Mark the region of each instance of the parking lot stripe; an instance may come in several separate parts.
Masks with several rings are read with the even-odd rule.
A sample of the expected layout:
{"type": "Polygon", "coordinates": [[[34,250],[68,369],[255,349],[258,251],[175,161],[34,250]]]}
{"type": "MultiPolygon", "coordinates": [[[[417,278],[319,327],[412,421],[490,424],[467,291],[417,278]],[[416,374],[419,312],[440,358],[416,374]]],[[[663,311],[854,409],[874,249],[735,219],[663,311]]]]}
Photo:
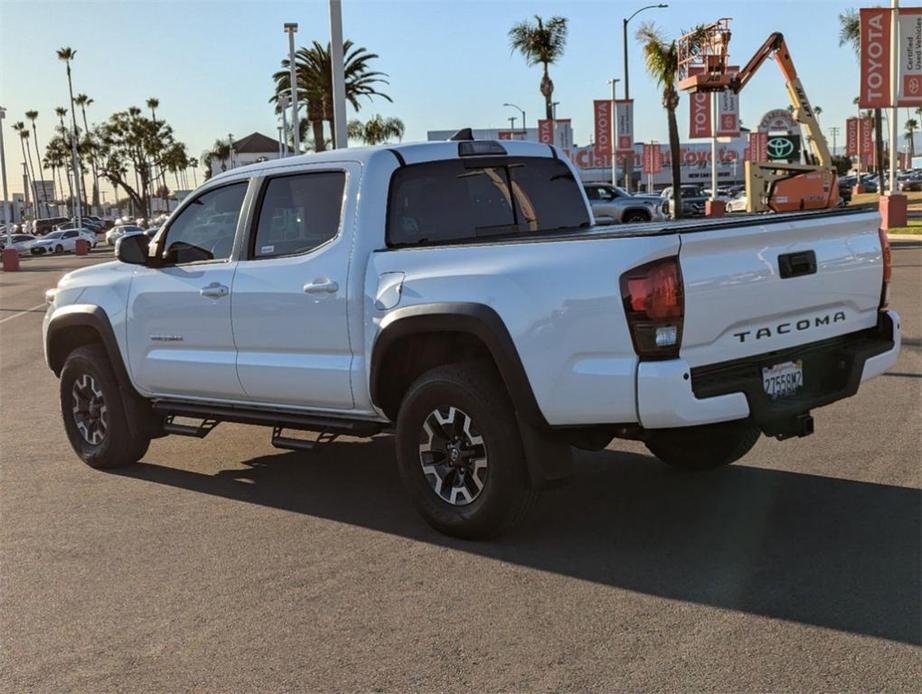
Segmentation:
{"type": "Polygon", "coordinates": [[[20,316],[28,314],[36,311],[37,309],[45,307],[47,303],[43,303],[40,304],[25,310],[19,312],[7,317],[0,319],[0,324],[4,323],[20,316]]]}

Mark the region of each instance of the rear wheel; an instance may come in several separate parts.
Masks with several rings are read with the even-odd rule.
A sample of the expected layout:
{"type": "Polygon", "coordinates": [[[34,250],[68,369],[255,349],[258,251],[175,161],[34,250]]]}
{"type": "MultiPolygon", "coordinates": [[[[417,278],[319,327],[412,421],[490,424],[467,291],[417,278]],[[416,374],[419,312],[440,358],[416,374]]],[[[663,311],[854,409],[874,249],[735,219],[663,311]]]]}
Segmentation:
{"type": "Polygon", "coordinates": [[[64,250],[63,246],[59,244],[55,246],[55,251],[54,249],[55,254],[61,254],[65,251],[64,250]]]}
{"type": "Polygon", "coordinates": [[[397,450],[400,475],[414,505],[428,523],[445,534],[469,539],[490,537],[520,521],[537,495],[530,487],[520,434],[511,402],[493,369],[479,364],[459,364],[436,368],[424,374],[411,387],[402,403],[397,422],[397,450]]]}
{"type": "Polygon", "coordinates": [[[83,461],[95,468],[112,468],[130,465],[144,456],[151,438],[138,432],[143,431],[142,422],[129,421],[131,409],[124,401],[123,395],[112,369],[105,349],[99,343],[78,347],[69,355],[61,372],[60,389],[61,408],[67,435],[74,450],[83,461]]]}
{"type": "Polygon", "coordinates": [[[650,437],[645,442],[646,447],[658,458],[665,463],[678,468],[695,471],[712,469],[728,465],[740,459],[751,450],[760,437],[761,432],[754,424],[747,420],[742,420],[701,426],[656,430],[650,430],[650,437]]]}

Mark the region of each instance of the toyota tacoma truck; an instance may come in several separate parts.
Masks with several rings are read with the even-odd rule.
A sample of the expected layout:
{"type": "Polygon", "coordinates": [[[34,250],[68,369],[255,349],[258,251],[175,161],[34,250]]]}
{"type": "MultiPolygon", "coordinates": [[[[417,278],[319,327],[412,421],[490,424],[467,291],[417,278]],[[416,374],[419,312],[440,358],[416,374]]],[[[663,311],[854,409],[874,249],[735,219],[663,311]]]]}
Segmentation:
{"type": "Polygon", "coordinates": [[[469,538],[490,537],[523,517],[541,490],[572,475],[571,448],[602,449],[617,438],[641,440],[662,462],[692,471],[727,465],[747,454],[762,434],[783,439],[812,433],[812,410],[856,393],[861,383],[893,366],[900,348],[900,318],[887,306],[890,254],[876,212],[844,211],[598,227],[574,166],[553,146],[523,142],[474,141],[463,133],[450,141],[331,151],[254,164],[217,175],[184,200],[155,237],[129,235],[117,242],[117,260],[68,273],[49,293],[43,333],[47,364],[59,378],[64,430],[79,458],[97,469],[127,466],[143,458],[152,438],[173,434],[204,438],[226,421],[266,426],[279,449],[319,449],[338,436],[395,435],[397,469],[409,498],[427,522],[446,534],[469,538]]]}

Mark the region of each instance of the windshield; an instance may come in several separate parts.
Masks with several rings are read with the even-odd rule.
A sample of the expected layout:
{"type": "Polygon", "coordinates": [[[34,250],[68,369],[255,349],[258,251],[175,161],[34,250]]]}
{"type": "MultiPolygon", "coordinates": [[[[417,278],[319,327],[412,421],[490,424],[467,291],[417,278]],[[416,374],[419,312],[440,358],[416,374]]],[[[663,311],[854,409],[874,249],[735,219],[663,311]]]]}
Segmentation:
{"type": "Polygon", "coordinates": [[[64,231],[56,231],[46,235],[44,238],[49,239],[59,238],[63,235],[64,231]]]}

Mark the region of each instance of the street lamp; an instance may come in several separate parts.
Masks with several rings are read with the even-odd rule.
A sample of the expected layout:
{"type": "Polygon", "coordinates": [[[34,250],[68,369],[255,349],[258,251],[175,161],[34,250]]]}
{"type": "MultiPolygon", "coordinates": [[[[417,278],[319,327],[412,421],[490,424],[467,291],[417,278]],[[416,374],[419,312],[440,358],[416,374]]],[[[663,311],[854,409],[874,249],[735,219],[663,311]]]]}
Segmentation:
{"type": "Polygon", "coordinates": [[[553,145],[557,146],[558,142],[557,123],[557,119],[556,115],[557,107],[560,103],[559,101],[555,101],[551,103],[552,113],[552,131],[553,145]]]}
{"type": "Polygon", "coordinates": [[[518,106],[514,104],[510,103],[504,103],[503,106],[508,107],[514,108],[520,111],[522,120],[524,135],[527,139],[527,122],[526,120],[525,111],[518,106]]]}
{"type": "Polygon", "coordinates": [[[11,223],[8,199],[7,180],[5,161],[5,154],[3,140],[3,121],[6,115],[6,109],[0,106],[0,174],[2,178],[3,207],[5,228],[7,236],[6,247],[12,249],[11,234],[11,223]]]}
{"type": "Polygon", "coordinates": [[[284,30],[289,36],[289,47],[291,106],[292,124],[294,143],[296,154],[301,154],[300,141],[300,134],[298,108],[297,74],[295,58],[295,34],[298,30],[298,23],[284,23],[284,30]]]}
{"type": "MultiPolygon", "coordinates": [[[[668,8],[669,4],[661,3],[660,4],[650,5],[640,8],[631,15],[623,20],[623,36],[624,76],[625,100],[630,99],[629,88],[628,49],[628,23],[638,14],[649,9],[664,8],[668,8]]],[[[629,193],[631,189],[631,183],[633,163],[633,151],[630,156],[626,157],[625,168],[625,188],[629,193]]]]}

